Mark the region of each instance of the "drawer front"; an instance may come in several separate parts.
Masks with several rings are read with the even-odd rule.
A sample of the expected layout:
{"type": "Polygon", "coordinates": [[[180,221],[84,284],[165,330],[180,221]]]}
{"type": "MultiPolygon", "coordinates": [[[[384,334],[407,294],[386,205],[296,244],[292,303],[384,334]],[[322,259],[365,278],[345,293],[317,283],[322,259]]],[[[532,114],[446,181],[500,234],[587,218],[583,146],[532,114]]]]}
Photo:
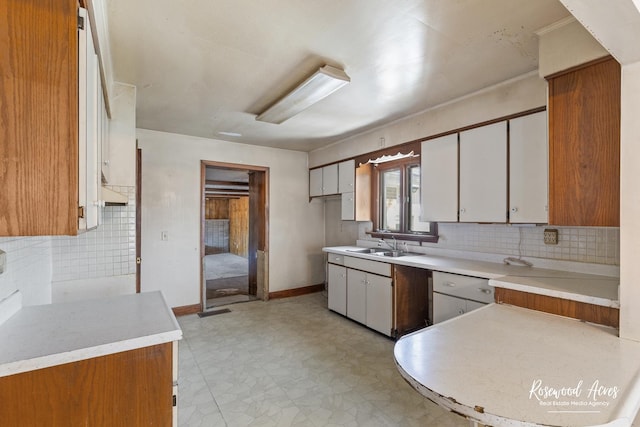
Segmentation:
{"type": "Polygon", "coordinates": [[[328,253],[328,262],[332,264],[344,265],[344,256],[338,254],[328,253]]]}
{"type": "Polygon", "coordinates": [[[344,257],[344,265],[347,267],[380,275],[384,276],[391,277],[391,264],[387,263],[368,260],[359,258],[352,257],[344,257]]]}
{"type": "Polygon", "coordinates": [[[433,272],[433,290],[440,293],[481,302],[486,303],[494,302],[494,288],[488,285],[488,279],[479,278],[439,272],[433,272]]]}

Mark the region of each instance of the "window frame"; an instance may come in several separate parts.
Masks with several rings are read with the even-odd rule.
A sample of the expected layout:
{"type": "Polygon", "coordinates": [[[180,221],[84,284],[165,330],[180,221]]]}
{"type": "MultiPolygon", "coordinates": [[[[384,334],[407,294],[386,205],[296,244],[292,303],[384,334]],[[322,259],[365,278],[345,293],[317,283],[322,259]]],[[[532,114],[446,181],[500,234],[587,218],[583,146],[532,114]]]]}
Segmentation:
{"type": "MultiPolygon", "coordinates": [[[[410,168],[415,167],[421,167],[419,157],[409,157],[409,158],[374,164],[372,176],[373,201],[372,206],[373,230],[367,233],[372,237],[377,238],[395,238],[401,240],[437,243],[438,237],[437,222],[430,222],[430,232],[425,232],[409,231],[410,221],[410,195],[407,190],[409,184],[410,168]],[[380,229],[382,218],[382,176],[384,171],[401,170],[400,187],[401,194],[400,211],[400,218],[401,229],[398,231],[384,231],[380,229]]],[[[422,179],[422,172],[420,176],[422,179]]]]}

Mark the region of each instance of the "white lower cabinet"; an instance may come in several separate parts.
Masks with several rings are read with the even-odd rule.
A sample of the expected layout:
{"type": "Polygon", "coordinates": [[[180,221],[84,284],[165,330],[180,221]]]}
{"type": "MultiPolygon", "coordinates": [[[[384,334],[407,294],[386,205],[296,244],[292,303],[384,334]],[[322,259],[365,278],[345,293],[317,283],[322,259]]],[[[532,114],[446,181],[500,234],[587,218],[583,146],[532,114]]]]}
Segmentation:
{"type": "Polygon", "coordinates": [[[347,317],[366,325],[366,317],[367,312],[366,308],[367,284],[367,273],[358,270],[348,269],[347,272],[347,317]]]}
{"type": "Polygon", "coordinates": [[[474,301],[442,294],[438,293],[433,293],[433,304],[434,308],[433,319],[434,324],[439,323],[458,316],[486,305],[486,304],[474,301]]]}
{"type": "Polygon", "coordinates": [[[494,288],[488,285],[488,280],[486,279],[440,272],[433,272],[433,323],[436,324],[474,310],[494,301],[494,288]]]}
{"type": "Polygon", "coordinates": [[[329,254],[327,273],[328,309],[345,316],[385,335],[392,336],[393,320],[393,285],[391,264],[352,257],[344,257],[340,255],[329,254]]]}
{"type": "Polygon", "coordinates": [[[352,269],[347,269],[347,317],[365,325],[370,328],[388,336],[392,334],[392,278],[352,269]]]}
{"type": "Polygon", "coordinates": [[[366,320],[365,324],[370,328],[388,336],[392,336],[392,279],[387,277],[379,276],[371,274],[367,274],[366,305],[366,320]]]}
{"type": "Polygon", "coordinates": [[[343,315],[346,315],[347,311],[347,278],[346,267],[329,263],[328,266],[328,308],[331,310],[343,315]]]}

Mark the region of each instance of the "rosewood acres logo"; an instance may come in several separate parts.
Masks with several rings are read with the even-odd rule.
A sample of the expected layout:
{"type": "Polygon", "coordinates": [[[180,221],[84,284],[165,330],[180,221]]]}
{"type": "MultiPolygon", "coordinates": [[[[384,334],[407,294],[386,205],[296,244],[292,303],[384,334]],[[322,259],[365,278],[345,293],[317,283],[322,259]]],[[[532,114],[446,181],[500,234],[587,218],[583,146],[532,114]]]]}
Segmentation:
{"type": "Polygon", "coordinates": [[[617,398],[621,391],[618,386],[605,385],[596,379],[591,383],[585,385],[584,380],[579,380],[574,386],[560,387],[555,387],[544,384],[540,378],[533,381],[528,395],[529,399],[537,401],[540,406],[548,409],[548,412],[561,413],[600,413],[602,408],[606,408],[617,398]]]}

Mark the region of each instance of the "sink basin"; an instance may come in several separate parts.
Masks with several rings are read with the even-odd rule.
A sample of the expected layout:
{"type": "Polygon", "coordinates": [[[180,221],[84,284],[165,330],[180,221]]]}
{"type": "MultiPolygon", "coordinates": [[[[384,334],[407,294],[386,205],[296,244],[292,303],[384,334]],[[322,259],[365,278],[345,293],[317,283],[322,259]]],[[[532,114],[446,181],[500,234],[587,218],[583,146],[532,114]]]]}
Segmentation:
{"type": "Polygon", "coordinates": [[[384,256],[395,257],[399,257],[407,255],[406,253],[399,251],[388,251],[384,253],[384,256]]]}
{"type": "Polygon", "coordinates": [[[360,249],[347,249],[347,251],[356,253],[371,254],[379,254],[388,252],[388,250],[387,249],[379,248],[364,248],[360,249]]]}

